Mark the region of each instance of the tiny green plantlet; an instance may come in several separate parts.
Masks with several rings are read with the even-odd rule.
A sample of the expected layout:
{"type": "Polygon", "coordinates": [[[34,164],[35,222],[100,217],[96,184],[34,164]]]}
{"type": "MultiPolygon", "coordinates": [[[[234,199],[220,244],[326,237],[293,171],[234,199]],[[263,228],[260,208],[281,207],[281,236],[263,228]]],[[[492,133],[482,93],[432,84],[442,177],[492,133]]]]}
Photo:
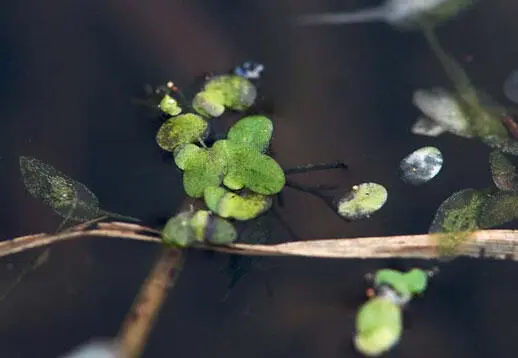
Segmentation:
{"type": "Polygon", "coordinates": [[[100,209],[98,197],[84,185],[70,178],[53,167],[35,158],[22,155],[19,159],[20,168],[24,185],[28,192],[35,198],[40,200],[51,208],[58,214],[65,219],[64,223],[69,220],[82,222],[87,221],[103,216],[134,221],[139,221],[138,219],[110,212],[100,209]]]}
{"type": "Polygon", "coordinates": [[[400,341],[403,330],[403,307],[416,295],[424,293],[428,285],[429,278],[436,272],[414,268],[407,272],[403,272],[391,269],[380,269],[374,275],[370,275],[373,281],[375,294],[370,296],[369,300],[360,307],[356,317],[356,330],[353,342],[356,349],[365,356],[376,357],[390,350],[400,341]]]}

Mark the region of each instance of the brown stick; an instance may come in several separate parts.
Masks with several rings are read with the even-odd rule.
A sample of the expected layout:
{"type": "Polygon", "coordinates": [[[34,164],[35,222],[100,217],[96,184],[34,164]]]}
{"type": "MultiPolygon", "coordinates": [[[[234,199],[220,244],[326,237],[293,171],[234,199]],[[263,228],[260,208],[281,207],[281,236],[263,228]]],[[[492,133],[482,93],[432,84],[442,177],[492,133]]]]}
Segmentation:
{"type": "MultiPolygon", "coordinates": [[[[390,257],[431,259],[438,256],[437,250],[440,246],[440,239],[443,234],[425,234],[421,235],[412,235],[377,237],[324,239],[294,242],[272,245],[233,244],[225,246],[200,245],[196,248],[242,255],[265,256],[297,256],[327,258],[386,258],[390,257]]],[[[43,233],[15,238],[7,241],[0,242],[0,257],[34,248],[48,245],[55,242],[82,237],[108,237],[146,241],[152,243],[160,243],[159,231],[141,225],[116,222],[102,223],[91,229],[82,228],[78,230],[73,229],[57,234],[47,234],[43,233]]],[[[483,250],[485,257],[501,259],[508,258],[518,261],[518,230],[481,230],[466,234],[463,244],[458,248],[458,255],[478,257],[483,250]]]]}

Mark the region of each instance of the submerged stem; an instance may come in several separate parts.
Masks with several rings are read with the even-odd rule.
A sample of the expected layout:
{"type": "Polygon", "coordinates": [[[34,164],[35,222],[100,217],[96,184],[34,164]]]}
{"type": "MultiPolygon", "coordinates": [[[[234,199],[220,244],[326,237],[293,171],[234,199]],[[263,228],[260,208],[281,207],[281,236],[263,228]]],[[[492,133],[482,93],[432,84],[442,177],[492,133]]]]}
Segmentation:
{"type": "Polygon", "coordinates": [[[349,167],[344,162],[340,161],[329,163],[325,163],[307,164],[298,166],[293,168],[285,169],[284,172],[286,175],[293,174],[304,173],[314,171],[328,170],[337,169],[346,169],[349,167]]]}

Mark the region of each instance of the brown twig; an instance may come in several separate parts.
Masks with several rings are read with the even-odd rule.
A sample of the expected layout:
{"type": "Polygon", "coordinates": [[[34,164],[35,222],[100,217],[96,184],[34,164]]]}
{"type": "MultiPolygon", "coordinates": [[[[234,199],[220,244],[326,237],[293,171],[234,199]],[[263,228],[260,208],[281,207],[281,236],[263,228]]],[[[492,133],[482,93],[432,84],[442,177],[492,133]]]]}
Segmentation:
{"type": "MultiPolygon", "coordinates": [[[[325,239],[293,242],[271,245],[232,244],[227,246],[199,245],[196,248],[240,255],[267,256],[298,256],[328,258],[390,258],[388,257],[432,259],[438,256],[437,251],[440,246],[440,239],[443,234],[424,234],[420,235],[412,235],[376,237],[325,239]]],[[[83,228],[79,230],[72,229],[58,234],[49,234],[43,233],[14,238],[0,243],[0,257],[34,248],[48,245],[55,242],[82,237],[108,237],[146,241],[152,243],[160,243],[159,231],[141,225],[118,222],[98,223],[94,228],[83,228]]],[[[518,230],[480,230],[467,234],[463,243],[458,249],[458,255],[478,257],[483,250],[485,258],[511,258],[518,261],[518,230]]]]}

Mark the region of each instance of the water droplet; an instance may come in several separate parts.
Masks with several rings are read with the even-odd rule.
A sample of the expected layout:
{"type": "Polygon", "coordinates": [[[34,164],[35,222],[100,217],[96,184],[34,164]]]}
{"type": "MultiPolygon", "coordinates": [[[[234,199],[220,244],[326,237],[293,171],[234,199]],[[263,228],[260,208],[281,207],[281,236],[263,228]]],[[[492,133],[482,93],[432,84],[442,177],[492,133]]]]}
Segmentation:
{"type": "Polygon", "coordinates": [[[437,148],[428,146],[419,149],[413,152],[403,159],[400,164],[401,178],[404,182],[415,185],[419,185],[429,181],[439,173],[442,167],[443,161],[442,153],[437,148]]]}

